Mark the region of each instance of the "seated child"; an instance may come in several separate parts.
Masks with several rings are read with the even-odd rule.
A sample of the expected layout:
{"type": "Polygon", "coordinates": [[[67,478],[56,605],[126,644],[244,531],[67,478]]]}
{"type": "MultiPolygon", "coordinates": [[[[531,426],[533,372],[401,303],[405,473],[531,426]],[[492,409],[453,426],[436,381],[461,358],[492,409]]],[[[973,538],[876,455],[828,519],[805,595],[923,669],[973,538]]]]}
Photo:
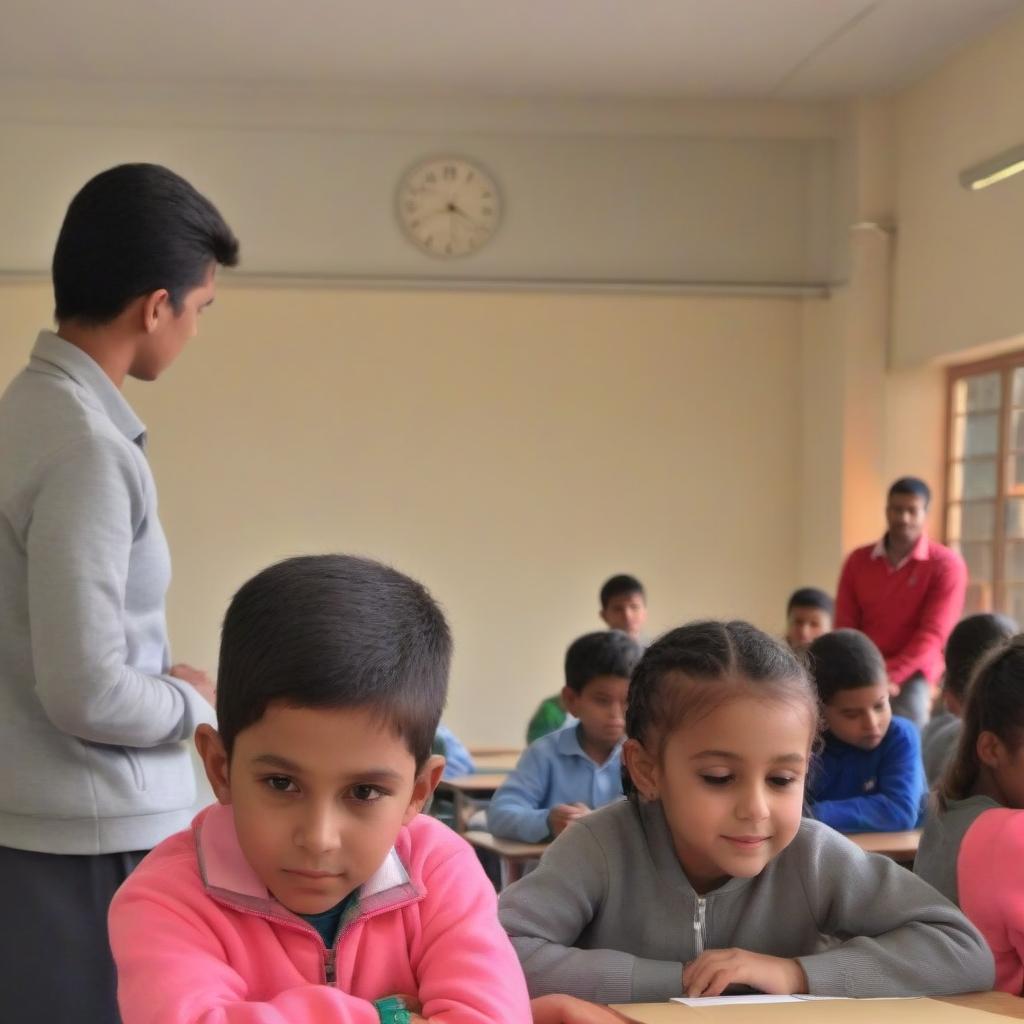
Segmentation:
{"type": "Polygon", "coordinates": [[[570,713],[580,720],[575,728],[566,728],[543,737],[524,750],[516,767],[494,795],[487,812],[488,829],[496,836],[535,843],[556,835],[582,815],[622,796],[620,751],[624,735],[625,704],[630,674],[642,654],[640,646],[623,632],[612,630],[587,634],[570,644],[565,661],[566,684],[561,696],[570,713]]]}
{"type": "Polygon", "coordinates": [[[910,720],[893,716],[884,659],[875,644],[859,630],[841,629],[819,636],[808,649],[811,670],[821,704],[825,727],[824,748],[811,770],[807,788],[812,817],[842,832],[885,832],[915,828],[920,817],[926,792],[918,731],[910,720]]]}
{"type": "Polygon", "coordinates": [[[963,714],[963,732],[954,757],[937,791],[935,805],[921,837],[914,871],[960,907],[986,938],[995,956],[995,988],[1019,996],[1024,994],[1024,636],[1016,636],[985,658],[968,688],[963,714]]]}
{"type": "Polygon", "coordinates": [[[962,707],[968,683],[975,668],[989,651],[1001,645],[1019,630],[1018,624],[1004,614],[980,613],[963,618],[950,634],[945,650],[945,670],[940,698],[943,710],[934,713],[922,732],[921,740],[923,761],[928,788],[935,788],[956,749],[961,729],[962,707]]]}
{"type": "Polygon", "coordinates": [[[472,757],[467,749],[451,730],[442,723],[438,724],[431,752],[439,754],[445,758],[445,763],[442,777],[446,779],[455,778],[473,773],[476,769],[472,757]]]}
{"type": "Polygon", "coordinates": [[[430,1020],[454,1024],[526,1024],[531,1017],[526,990],[513,950],[497,922],[494,892],[469,845],[438,821],[418,813],[438,780],[442,763],[429,753],[446,695],[452,641],[444,617],[423,586],[394,570],[366,559],[335,555],[294,558],[267,568],[234,595],[223,625],[217,695],[218,730],[202,725],[195,739],[217,802],[197,815],[191,828],[157,845],[117,893],[110,909],[110,938],[118,975],[118,998],[124,1024],[217,1024],[221,1022],[379,1024],[430,1020]]]}
{"type": "Polygon", "coordinates": [[[802,814],[804,782],[818,725],[818,701],[804,669],[786,646],[744,623],[697,622],[669,632],[648,648],[630,683],[625,752],[631,795],[575,824],[551,845],[536,870],[501,893],[499,913],[523,964],[532,994],[563,992],[596,1002],[659,1001],[682,995],[714,996],[735,985],[770,993],[851,996],[936,995],[989,989],[993,974],[992,955],[973,926],[929,886],[886,857],[865,853],[847,838],[802,814]]]}
{"type": "Polygon", "coordinates": [[[834,603],[832,598],[822,590],[812,587],[805,587],[797,590],[790,596],[787,607],[787,626],[785,638],[791,648],[796,649],[806,647],[819,636],[831,631],[834,612],[834,603]]]}
{"type": "MultiPolygon", "coordinates": [[[[616,629],[626,633],[644,647],[642,631],[647,617],[646,596],[642,583],[633,576],[623,574],[611,577],[601,588],[599,615],[610,629],[616,629]]],[[[576,720],[567,710],[559,693],[543,700],[527,725],[527,743],[531,744],[544,735],[575,724],[576,720]]]]}

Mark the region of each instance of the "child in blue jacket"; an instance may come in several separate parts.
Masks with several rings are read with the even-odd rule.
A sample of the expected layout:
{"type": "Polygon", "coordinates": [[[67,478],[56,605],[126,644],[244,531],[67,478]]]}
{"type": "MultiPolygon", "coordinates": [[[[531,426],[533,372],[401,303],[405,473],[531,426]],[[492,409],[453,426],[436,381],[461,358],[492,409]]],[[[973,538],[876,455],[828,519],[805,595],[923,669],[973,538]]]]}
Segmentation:
{"type": "Polygon", "coordinates": [[[896,831],[916,828],[926,793],[919,733],[908,719],[893,716],[884,659],[875,644],[858,630],[841,629],[818,637],[809,648],[810,668],[816,683],[825,727],[824,746],[807,782],[811,815],[839,831],[848,833],[896,831]]]}

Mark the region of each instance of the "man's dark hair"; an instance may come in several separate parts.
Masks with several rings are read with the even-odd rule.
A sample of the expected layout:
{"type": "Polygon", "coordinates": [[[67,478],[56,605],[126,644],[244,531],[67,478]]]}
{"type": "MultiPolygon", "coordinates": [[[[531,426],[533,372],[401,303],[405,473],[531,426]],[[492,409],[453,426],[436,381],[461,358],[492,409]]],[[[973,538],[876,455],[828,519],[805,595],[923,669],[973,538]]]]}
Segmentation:
{"type": "Polygon", "coordinates": [[[822,590],[814,587],[805,587],[797,590],[790,596],[787,606],[787,616],[795,607],[818,609],[825,612],[830,616],[834,616],[834,602],[831,596],[822,590]]]}
{"type": "Polygon", "coordinates": [[[813,641],[807,651],[808,664],[822,703],[827,704],[842,690],[866,687],[886,682],[888,677],[884,660],[877,646],[862,632],[852,629],[842,628],[820,636],[813,641]]]}
{"type": "Polygon", "coordinates": [[[645,591],[641,582],[633,576],[625,574],[620,574],[612,577],[605,582],[600,591],[600,601],[602,610],[607,608],[609,603],[613,598],[625,595],[638,594],[645,599],[645,591]]]}
{"type": "Polygon", "coordinates": [[[960,700],[964,700],[968,684],[976,668],[990,650],[1000,646],[1019,632],[1019,626],[1014,620],[1005,615],[994,613],[980,613],[963,618],[950,633],[945,649],[945,674],[942,687],[960,700]]]}
{"type": "Polygon", "coordinates": [[[644,652],[641,646],[626,633],[616,630],[603,630],[582,635],[569,646],[565,659],[565,674],[566,686],[578,693],[582,692],[589,681],[602,676],[615,676],[629,678],[644,652]]]}
{"type": "Polygon", "coordinates": [[[429,757],[446,696],[452,643],[443,613],[423,585],[389,567],[367,559],[342,555],[295,557],[269,567],[243,585],[231,600],[223,625],[217,687],[217,725],[229,757],[237,734],[261,719],[270,703],[279,702],[292,707],[368,709],[393,728],[415,757],[418,770],[429,757]]]}
{"type": "Polygon", "coordinates": [[[238,262],[238,241],[213,204],[180,176],[160,165],[140,163],[119,165],[97,175],[84,185],[68,206],[55,249],[52,268],[55,297],[55,317],[58,322],[73,320],[92,326],[106,324],[118,316],[132,300],[160,289],[167,289],[174,314],[180,313],[186,293],[203,283],[212,263],[233,266],[238,262]]]}
{"type": "Polygon", "coordinates": [[[931,491],[927,484],[921,479],[914,477],[904,477],[895,481],[891,486],[888,492],[889,499],[896,494],[911,495],[921,497],[926,508],[931,502],[931,491]]]}

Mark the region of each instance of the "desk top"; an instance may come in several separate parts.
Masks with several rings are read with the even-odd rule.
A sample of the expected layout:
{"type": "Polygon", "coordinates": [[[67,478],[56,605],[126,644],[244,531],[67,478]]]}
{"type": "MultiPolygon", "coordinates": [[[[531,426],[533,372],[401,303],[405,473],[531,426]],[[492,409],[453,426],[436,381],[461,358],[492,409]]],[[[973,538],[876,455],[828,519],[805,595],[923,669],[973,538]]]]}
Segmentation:
{"type": "Polygon", "coordinates": [[[912,830],[899,832],[851,834],[847,837],[867,852],[881,853],[900,861],[912,861],[916,854],[921,834],[921,830],[912,830]]]}
{"type": "Polygon", "coordinates": [[[1024,1019],[1024,1000],[1002,992],[985,992],[952,997],[893,1000],[841,1000],[826,1002],[813,1001],[798,1003],[723,1006],[700,1008],[671,1003],[624,1004],[613,1007],[632,1021],[642,1024],[730,1024],[862,1024],[866,1020],[881,1024],[993,1024],[993,1014],[1006,1018],[1024,1019]]]}
{"type": "Polygon", "coordinates": [[[498,838],[485,831],[470,830],[464,834],[464,838],[477,848],[489,850],[504,858],[511,860],[536,859],[542,855],[549,845],[545,843],[537,844],[525,843],[513,840],[498,838]]]}
{"type": "Polygon", "coordinates": [[[492,794],[505,781],[508,772],[480,772],[449,779],[444,779],[438,784],[438,788],[446,787],[467,795],[492,794]]]}

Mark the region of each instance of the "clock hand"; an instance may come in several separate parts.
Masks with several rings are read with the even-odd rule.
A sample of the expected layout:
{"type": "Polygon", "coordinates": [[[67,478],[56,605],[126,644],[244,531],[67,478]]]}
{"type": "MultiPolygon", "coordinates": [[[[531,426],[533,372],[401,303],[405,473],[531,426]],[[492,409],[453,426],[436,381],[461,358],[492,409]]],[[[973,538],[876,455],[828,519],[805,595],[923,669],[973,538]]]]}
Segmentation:
{"type": "Polygon", "coordinates": [[[454,207],[452,212],[460,216],[471,225],[475,229],[479,230],[483,227],[475,220],[458,207],[454,207]]]}

